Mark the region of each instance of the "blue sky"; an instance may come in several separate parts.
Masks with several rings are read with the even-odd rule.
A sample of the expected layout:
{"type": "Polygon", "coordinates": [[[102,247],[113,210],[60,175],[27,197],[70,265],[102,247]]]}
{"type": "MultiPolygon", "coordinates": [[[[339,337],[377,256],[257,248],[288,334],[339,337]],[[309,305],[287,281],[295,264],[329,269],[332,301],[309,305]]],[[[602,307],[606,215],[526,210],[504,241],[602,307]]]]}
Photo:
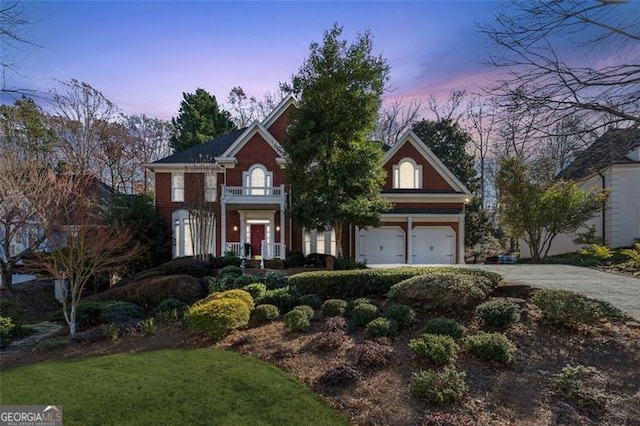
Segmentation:
{"type": "Polygon", "coordinates": [[[280,81],[288,81],[308,55],[310,42],[322,40],[323,32],[337,22],[345,27],[344,35],[352,41],[356,33],[369,29],[374,37],[374,49],[387,59],[391,68],[391,85],[395,90],[387,96],[409,99],[415,97],[444,96],[452,89],[478,90],[487,80],[491,70],[481,64],[488,54],[487,41],[477,32],[476,23],[491,22],[500,1],[421,1],[405,2],[325,1],[283,2],[161,1],[30,1],[24,5],[33,21],[25,35],[40,47],[26,47],[13,54],[23,77],[7,74],[7,84],[46,91],[55,86],[55,79],[66,80],[74,78],[89,83],[128,114],[142,114],[167,119],[176,114],[183,93],[203,87],[224,103],[231,88],[240,85],[249,94],[259,97],[266,91],[275,89],[280,81]]]}

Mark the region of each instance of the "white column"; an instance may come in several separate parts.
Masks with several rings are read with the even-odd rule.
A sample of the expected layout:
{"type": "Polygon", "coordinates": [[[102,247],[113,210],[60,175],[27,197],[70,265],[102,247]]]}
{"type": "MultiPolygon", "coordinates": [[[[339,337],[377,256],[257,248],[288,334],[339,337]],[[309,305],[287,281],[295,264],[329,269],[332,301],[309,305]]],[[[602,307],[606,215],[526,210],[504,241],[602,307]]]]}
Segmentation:
{"type": "MultiPolygon", "coordinates": [[[[286,260],[286,254],[285,233],[285,213],[284,215],[285,205],[283,200],[280,205],[280,233],[281,255],[281,259],[286,260]]],[[[283,195],[284,193],[284,189],[282,185],[281,188],[283,195]]]]}
{"type": "Polygon", "coordinates": [[[458,245],[457,255],[458,259],[457,264],[465,264],[464,249],[465,249],[464,245],[465,241],[464,237],[465,229],[465,216],[464,212],[459,215],[458,220],[457,247],[458,245]]]}
{"type": "MultiPolygon", "coordinates": [[[[226,247],[226,224],[227,226],[226,219],[226,202],[225,202],[223,197],[220,198],[222,198],[221,203],[221,250],[220,255],[223,255],[227,248],[226,247]]],[[[224,184],[223,186],[223,192],[224,190],[224,184]]]]}
{"type": "Polygon", "coordinates": [[[408,215],[407,220],[407,258],[406,263],[411,264],[413,264],[413,246],[412,227],[413,229],[412,221],[412,217],[408,215]]]}

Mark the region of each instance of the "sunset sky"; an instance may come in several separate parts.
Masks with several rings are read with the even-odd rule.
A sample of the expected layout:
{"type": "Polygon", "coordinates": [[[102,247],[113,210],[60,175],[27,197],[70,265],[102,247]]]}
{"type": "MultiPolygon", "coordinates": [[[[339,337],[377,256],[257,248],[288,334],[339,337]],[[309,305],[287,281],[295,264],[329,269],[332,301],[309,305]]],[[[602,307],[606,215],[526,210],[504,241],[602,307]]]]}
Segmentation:
{"type": "MultiPolygon", "coordinates": [[[[384,55],[391,68],[391,98],[426,98],[431,94],[442,97],[454,88],[476,91],[489,79],[493,70],[482,64],[489,52],[488,42],[477,30],[477,23],[490,23],[502,1],[430,1],[406,2],[323,1],[239,2],[205,1],[65,1],[27,2],[24,6],[32,22],[24,35],[40,47],[24,46],[18,51],[3,49],[17,65],[20,75],[6,74],[7,85],[46,91],[55,86],[55,80],[77,79],[89,83],[128,114],[142,114],[167,119],[176,114],[183,92],[192,92],[200,86],[225,103],[231,87],[240,85],[249,94],[260,98],[266,90],[274,90],[280,82],[289,80],[308,55],[311,41],[321,41],[323,32],[336,22],[345,27],[344,35],[352,42],[356,33],[369,29],[373,33],[375,53],[384,55]]],[[[5,96],[3,102],[12,101],[5,96]]]]}

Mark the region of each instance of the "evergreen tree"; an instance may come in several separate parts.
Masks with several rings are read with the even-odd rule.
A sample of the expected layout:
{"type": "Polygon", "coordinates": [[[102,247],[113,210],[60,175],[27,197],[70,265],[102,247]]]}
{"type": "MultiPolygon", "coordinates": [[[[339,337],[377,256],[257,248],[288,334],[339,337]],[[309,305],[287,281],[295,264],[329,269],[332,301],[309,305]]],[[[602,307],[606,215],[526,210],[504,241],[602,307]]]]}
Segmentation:
{"type": "Polygon", "coordinates": [[[172,148],[176,152],[204,143],[216,137],[230,132],[236,129],[236,126],[232,120],[229,112],[221,108],[218,104],[215,97],[203,89],[199,88],[193,94],[189,93],[183,93],[183,99],[180,105],[180,109],[177,117],[171,119],[174,127],[174,132],[170,140],[172,148]]]}
{"type": "Polygon", "coordinates": [[[342,255],[342,232],[347,222],[359,226],[374,226],[380,223],[379,214],[390,207],[379,193],[386,177],[382,167],[383,154],[380,144],[366,140],[375,126],[384,88],[388,78],[389,67],[383,58],[372,54],[372,40],[368,32],[358,36],[354,44],[348,46],[346,41],[340,39],[342,28],[336,25],[325,33],[322,46],[313,42],[310,47],[311,53],[289,85],[284,85],[284,89],[298,96],[298,108],[292,115],[293,123],[289,130],[285,146],[288,156],[285,172],[293,197],[290,213],[296,223],[310,229],[326,230],[334,227],[338,256],[342,255]]]}

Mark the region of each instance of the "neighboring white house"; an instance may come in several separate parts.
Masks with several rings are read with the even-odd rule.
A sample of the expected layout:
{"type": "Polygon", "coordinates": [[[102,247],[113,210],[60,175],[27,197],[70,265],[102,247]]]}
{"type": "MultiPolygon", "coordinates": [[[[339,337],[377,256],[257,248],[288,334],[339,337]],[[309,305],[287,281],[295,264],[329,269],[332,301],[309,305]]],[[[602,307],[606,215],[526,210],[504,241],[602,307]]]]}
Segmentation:
{"type": "MultiPolygon", "coordinates": [[[[586,230],[586,225],[595,227],[597,236],[602,237],[607,245],[613,248],[629,246],[640,240],[640,129],[610,129],[584,151],[565,169],[556,178],[576,181],[583,190],[607,188],[611,191],[604,210],[588,221],[579,232],[586,230]]],[[[572,242],[573,235],[560,235],[555,238],[549,251],[549,255],[579,251],[580,247],[572,242]]],[[[521,257],[530,257],[529,247],[521,241],[521,257]]]]}

